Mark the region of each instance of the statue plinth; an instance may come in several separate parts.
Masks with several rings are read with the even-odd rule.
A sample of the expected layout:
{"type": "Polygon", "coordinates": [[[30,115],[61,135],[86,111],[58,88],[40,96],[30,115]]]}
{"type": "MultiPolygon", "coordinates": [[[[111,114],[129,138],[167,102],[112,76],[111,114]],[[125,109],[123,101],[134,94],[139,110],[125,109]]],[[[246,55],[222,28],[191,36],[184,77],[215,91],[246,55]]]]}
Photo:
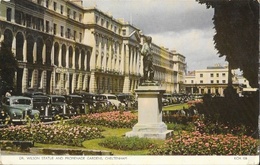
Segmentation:
{"type": "Polygon", "coordinates": [[[167,125],[163,122],[162,121],[162,96],[165,91],[166,90],[161,87],[155,82],[151,82],[155,85],[150,84],[147,86],[146,82],[141,84],[135,91],[137,93],[138,97],[138,123],[133,127],[132,131],[126,133],[126,136],[129,137],[135,136],[148,138],[161,139],[165,139],[170,136],[171,136],[173,131],[171,130],[167,130],[167,125]]]}

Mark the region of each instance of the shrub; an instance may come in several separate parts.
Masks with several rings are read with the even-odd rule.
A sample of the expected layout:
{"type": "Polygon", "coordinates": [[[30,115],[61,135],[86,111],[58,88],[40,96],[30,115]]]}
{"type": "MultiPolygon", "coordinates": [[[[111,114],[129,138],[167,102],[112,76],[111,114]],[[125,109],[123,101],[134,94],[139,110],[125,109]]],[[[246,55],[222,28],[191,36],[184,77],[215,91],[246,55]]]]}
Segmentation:
{"type": "Polygon", "coordinates": [[[3,140],[7,140],[28,141],[32,141],[40,143],[49,144],[69,145],[72,146],[82,146],[82,142],[86,140],[98,138],[102,137],[101,132],[98,128],[92,128],[84,126],[75,126],[55,124],[51,125],[37,124],[35,125],[31,125],[31,127],[27,126],[13,126],[6,128],[2,129],[1,132],[0,139],[3,140]]]}
{"type": "Polygon", "coordinates": [[[256,155],[257,149],[257,140],[254,139],[245,135],[243,136],[235,136],[230,134],[222,135],[213,134],[213,135],[206,134],[202,134],[198,131],[194,131],[196,132],[188,133],[184,132],[180,135],[175,136],[172,138],[166,141],[164,145],[158,146],[151,146],[149,153],[151,155],[256,155]]]}
{"type": "Polygon", "coordinates": [[[132,128],[137,122],[137,116],[134,114],[130,112],[126,112],[114,111],[113,112],[109,112],[97,113],[79,116],[73,117],[71,121],[68,122],[71,124],[83,124],[100,125],[112,128],[132,128]]]}
{"type": "Polygon", "coordinates": [[[148,149],[152,144],[152,143],[149,139],[145,138],[133,137],[126,137],[124,138],[120,137],[116,137],[112,136],[114,137],[108,137],[102,140],[99,144],[100,145],[104,147],[111,148],[111,149],[124,150],[141,150],[148,149]]]}

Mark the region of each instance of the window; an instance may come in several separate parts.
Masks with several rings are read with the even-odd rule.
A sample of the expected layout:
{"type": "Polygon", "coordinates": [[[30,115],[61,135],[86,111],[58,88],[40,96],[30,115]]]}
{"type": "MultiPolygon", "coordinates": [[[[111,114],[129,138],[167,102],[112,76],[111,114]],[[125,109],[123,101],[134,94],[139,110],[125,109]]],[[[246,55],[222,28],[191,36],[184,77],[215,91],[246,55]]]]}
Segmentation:
{"type": "Polygon", "coordinates": [[[192,79],[191,81],[192,85],[194,82],[192,79]]]}
{"type": "Polygon", "coordinates": [[[222,76],[225,77],[227,75],[224,73],[222,73],[222,76]]]}
{"type": "Polygon", "coordinates": [[[219,80],[217,80],[217,84],[219,84],[219,80]]]}
{"type": "Polygon", "coordinates": [[[54,24],[53,27],[53,34],[56,35],[57,29],[57,24],[54,24]]]}
{"type": "Polygon", "coordinates": [[[203,77],[203,74],[200,74],[200,77],[203,77]]]}
{"type": "Polygon", "coordinates": [[[53,8],[55,12],[57,9],[57,3],[55,2],[53,2],[53,8]]]}
{"type": "Polygon", "coordinates": [[[61,32],[60,30],[60,36],[63,37],[64,35],[64,27],[62,25],[60,28],[61,32]]]}
{"type": "Polygon", "coordinates": [[[99,19],[97,15],[96,17],[96,21],[95,19],[96,22],[97,24],[99,19]]]}
{"type": "Polygon", "coordinates": [[[219,73],[216,73],[216,77],[219,77],[219,73]]]}
{"type": "Polygon", "coordinates": [[[11,21],[11,14],[12,16],[11,12],[12,14],[12,9],[11,8],[7,8],[7,12],[6,10],[7,14],[6,12],[7,20],[7,21],[11,21]]]}
{"type": "Polygon", "coordinates": [[[82,42],[82,33],[79,33],[79,42],[82,42]]]}
{"type": "Polygon", "coordinates": [[[212,73],[209,75],[212,77],[214,77],[214,74],[212,73]]]}
{"type": "Polygon", "coordinates": [[[47,9],[48,7],[49,9],[49,0],[46,0],[46,5],[45,3],[47,9]]]}
{"type": "Polygon", "coordinates": [[[74,29],[74,36],[73,34],[74,40],[76,40],[76,35],[77,33],[74,29]]]}
{"type": "Polygon", "coordinates": [[[214,82],[214,80],[211,80],[211,84],[215,83],[214,82]]]}
{"type": "Polygon", "coordinates": [[[122,32],[125,37],[126,34],[126,30],[124,29],[123,28],[122,32]]]}
{"type": "Polygon", "coordinates": [[[222,80],[222,83],[225,84],[226,82],[226,80],[222,80]]]}
{"type": "Polygon", "coordinates": [[[110,22],[106,21],[106,28],[109,28],[109,23],[110,22]]]}
{"type": "Polygon", "coordinates": [[[63,5],[61,5],[60,8],[60,13],[63,14],[63,5]]]}
{"type": "Polygon", "coordinates": [[[67,17],[70,17],[70,8],[67,8],[67,17]]]}
{"type": "Polygon", "coordinates": [[[46,21],[46,26],[45,24],[46,28],[46,31],[48,34],[49,30],[49,21],[46,21]]]}
{"type": "Polygon", "coordinates": [[[79,14],[79,22],[82,22],[82,16],[83,15],[79,14]]]}
{"type": "Polygon", "coordinates": [[[104,22],[103,18],[102,20],[101,18],[101,26],[103,26],[104,22]]]}
{"type": "Polygon", "coordinates": [[[203,80],[200,80],[201,85],[203,82],[203,80]]]}
{"type": "Polygon", "coordinates": [[[115,34],[117,31],[117,27],[115,25],[114,30],[115,34]]]}
{"type": "Polygon", "coordinates": [[[70,28],[67,28],[67,38],[69,38],[70,40],[71,32],[70,28]]]}
{"type": "Polygon", "coordinates": [[[73,18],[75,21],[76,17],[76,11],[74,11],[73,14],[73,18]]]}

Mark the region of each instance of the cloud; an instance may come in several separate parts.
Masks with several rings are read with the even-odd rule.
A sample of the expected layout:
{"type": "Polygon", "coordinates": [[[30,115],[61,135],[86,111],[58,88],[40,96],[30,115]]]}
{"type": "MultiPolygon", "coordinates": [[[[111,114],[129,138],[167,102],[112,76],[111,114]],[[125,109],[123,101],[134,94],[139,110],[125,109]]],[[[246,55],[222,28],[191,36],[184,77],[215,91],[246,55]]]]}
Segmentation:
{"type": "Polygon", "coordinates": [[[188,67],[188,70],[192,70],[201,68],[202,69],[210,65],[214,65],[216,63],[225,63],[224,59],[218,57],[217,52],[214,47],[213,37],[215,32],[213,28],[214,26],[212,20],[214,9],[206,9],[206,6],[198,3],[194,0],[84,0],[85,6],[95,6],[102,11],[110,13],[115,19],[122,18],[131,23],[138,28],[143,31],[144,34],[152,36],[154,43],[158,45],[163,46],[172,50],[175,50],[185,56],[188,67]]]}

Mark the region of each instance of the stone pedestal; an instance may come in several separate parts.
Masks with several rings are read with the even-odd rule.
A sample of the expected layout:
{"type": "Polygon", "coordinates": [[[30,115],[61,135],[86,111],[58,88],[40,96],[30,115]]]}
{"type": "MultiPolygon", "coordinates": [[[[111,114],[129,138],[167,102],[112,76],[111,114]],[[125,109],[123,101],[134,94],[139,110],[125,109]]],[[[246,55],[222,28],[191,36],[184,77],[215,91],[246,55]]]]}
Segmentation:
{"type": "Polygon", "coordinates": [[[150,86],[139,86],[137,90],[134,91],[138,94],[138,122],[133,128],[131,132],[127,132],[126,135],[128,137],[136,136],[141,137],[159,139],[165,139],[172,134],[173,130],[167,130],[167,125],[163,122],[162,121],[162,94],[166,91],[156,84],[153,86],[151,86],[153,84],[149,84],[150,86]]]}

